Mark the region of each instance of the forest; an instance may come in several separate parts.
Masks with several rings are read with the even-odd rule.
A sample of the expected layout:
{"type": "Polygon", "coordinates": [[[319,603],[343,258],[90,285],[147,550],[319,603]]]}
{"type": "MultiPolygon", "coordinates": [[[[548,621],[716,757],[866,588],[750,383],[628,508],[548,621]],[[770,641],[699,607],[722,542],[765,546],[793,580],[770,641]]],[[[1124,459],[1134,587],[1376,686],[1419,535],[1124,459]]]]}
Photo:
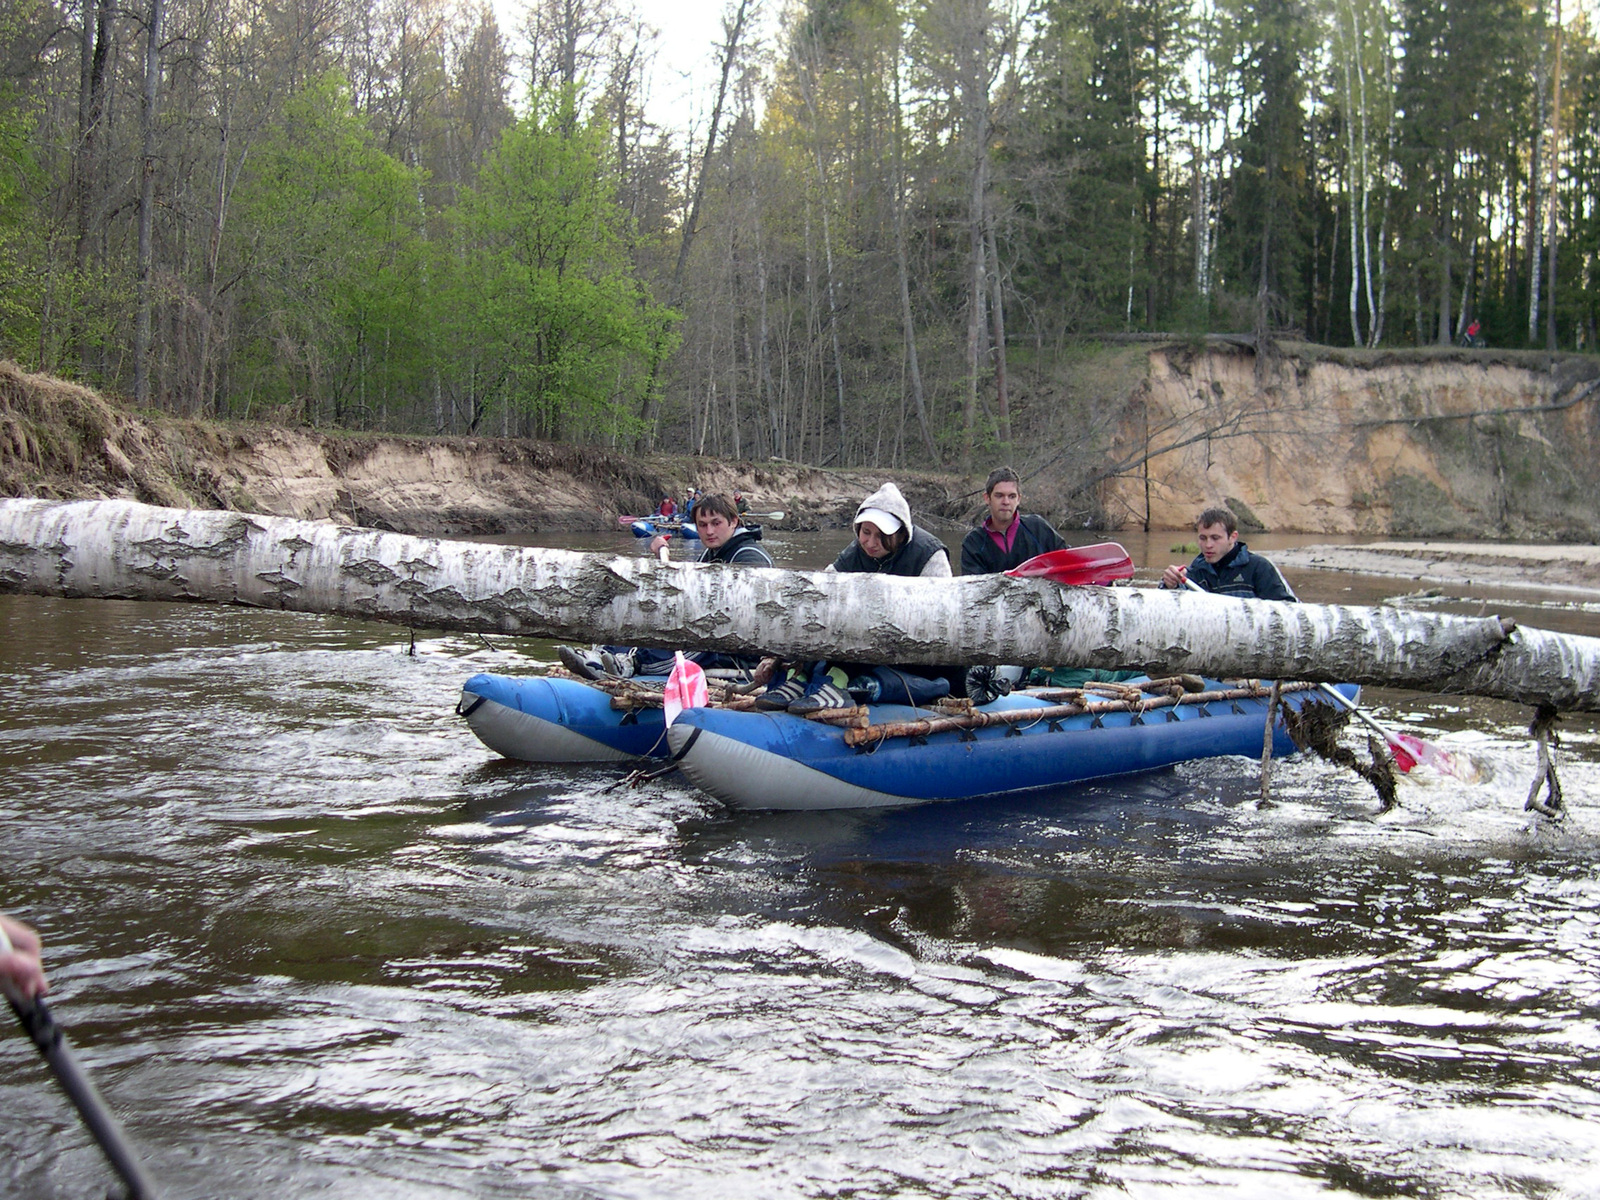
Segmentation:
{"type": "Polygon", "coordinates": [[[765,14],[754,0],[728,0],[708,82],[671,122],[650,115],[658,34],[623,0],[543,0],[497,9],[459,0],[0,0],[0,354],[176,415],[408,433],[521,436],[833,466],[971,467],[983,456],[1043,457],[1056,431],[1102,420],[1071,382],[1097,347],[1147,336],[1196,340],[1212,332],[1370,349],[1466,344],[1593,351],[1600,220],[1600,50],[1584,10],[1552,0],[808,0],[765,14]]]}

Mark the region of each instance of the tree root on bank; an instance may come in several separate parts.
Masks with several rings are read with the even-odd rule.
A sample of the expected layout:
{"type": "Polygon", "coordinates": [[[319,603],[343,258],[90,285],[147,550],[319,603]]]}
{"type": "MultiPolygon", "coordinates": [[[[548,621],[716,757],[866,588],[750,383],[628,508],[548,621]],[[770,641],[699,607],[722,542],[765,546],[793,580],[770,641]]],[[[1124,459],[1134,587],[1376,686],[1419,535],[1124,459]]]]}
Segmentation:
{"type": "Polygon", "coordinates": [[[1538,761],[1536,773],[1525,806],[1525,811],[1534,811],[1555,820],[1564,816],[1562,789],[1556,772],[1552,747],[1560,744],[1555,724],[1559,719],[1559,712],[1552,704],[1540,703],[1529,728],[1530,735],[1534,737],[1538,748],[1538,761]],[[1546,800],[1539,800],[1540,791],[1548,788],[1546,800]]]}
{"type": "Polygon", "coordinates": [[[1380,801],[1379,815],[1386,814],[1398,806],[1396,765],[1389,748],[1383,740],[1370,733],[1366,738],[1371,761],[1364,764],[1354,752],[1341,744],[1339,739],[1349,720],[1349,714],[1328,704],[1307,703],[1298,710],[1284,708],[1285,728],[1299,749],[1309,749],[1325,760],[1352,771],[1373,786],[1380,801]]]}

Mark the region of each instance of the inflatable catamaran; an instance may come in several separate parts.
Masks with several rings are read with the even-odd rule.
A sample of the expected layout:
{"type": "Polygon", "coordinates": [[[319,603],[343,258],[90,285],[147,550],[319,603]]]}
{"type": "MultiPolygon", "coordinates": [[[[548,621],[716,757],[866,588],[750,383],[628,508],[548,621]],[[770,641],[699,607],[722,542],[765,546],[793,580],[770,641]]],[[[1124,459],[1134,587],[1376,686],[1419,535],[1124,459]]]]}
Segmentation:
{"type": "MultiPolygon", "coordinates": [[[[1262,755],[1269,716],[1271,683],[1180,678],[1014,693],[979,707],[965,700],[943,701],[934,709],[882,704],[802,716],[753,710],[751,699],[723,686],[706,706],[686,708],[668,728],[659,697],[632,681],[593,682],[559,678],[518,679],[484,673],[466,681],[458,709],[485,745],[508,757],[549,764],[673,757],[693,783],[734,808],[795,810],[878,807],[1016,794],[1158,769],[1205,757],[1262,755]]],[[[1133,576],[1134,566],[1122,545],[1105,543],[1040,554],[1006,574],[1044,578],[1067,586],[1102,585],[1133,576]]],[[[1274,754],[1294,752],[1283,713],[1327,700],[1314,684],[1285,684],[1273,731],[1274,754]]],[[[1337,690],[1353,706],[1357,688],[1341,684],[1337,690]]]]}
{"type": "MultiPolygon", "coordinates": [[[[459,710],[485,745],[506,757],[544,763],[611,762],[674,756],[688,780],[733,808],[786,810],[881,807],[1014,794],[1159,769],[1197,758],[1262,755],[1271,684],[1258,681],[1162,681],[1013,694],[978,708],[959,701],[934,709],[879,704],[823,714],[821,719],[723,706],[691,707],[667,729],[659,703],[638,687],[612,689],[573,679],[479,674],[465,682],[459,710]]],[[[1314,685],[1286,685],[1281,704],[1291,712],[1320,699],[1314,685]]],[[[1294,752],[1280,713],[1274,725],[1274,754],[1294,752]]],[[[1357,688],[1342,684],[1339,691],[1354,700],[1357,688]]]]}

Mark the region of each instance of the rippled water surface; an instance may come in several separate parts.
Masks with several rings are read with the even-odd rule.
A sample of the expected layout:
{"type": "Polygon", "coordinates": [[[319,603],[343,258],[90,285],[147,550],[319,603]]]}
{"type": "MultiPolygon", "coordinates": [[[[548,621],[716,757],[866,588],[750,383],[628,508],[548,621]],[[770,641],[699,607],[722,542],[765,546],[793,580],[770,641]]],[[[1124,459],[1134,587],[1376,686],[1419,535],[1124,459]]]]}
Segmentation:
{"type": "MultiPolygon", "coordinates": [[[[1600,1196],[1600,737],[1592,720],[1568,719],[1559,760],[1571,813],[1557,825],[1522,812],[1534,761],[1515,707],[1396,693],[1374,696],[1377,711],[1473,756],[1486,778],[1470,786],[1416,772],[1383,818],[1366,786],[1312,760],[1277,763],[1278,804],[1259,808],[1255,764],[1233,758],[1059,794],[872,813],[733,815],[672,778],[629,789],[616,769],[539,767],[496,760],[451,712],[464,677],[550,658],[548,644],[417,635],[329,618],[196,607],[0,598],[0,901],[45,933],[59,1016],[171,1197],[485,1197],[1600,1196]]],[[[46,1198],[103,1195],[107,1171],[21,1036],[0,1037],[0,1194],[46,1198]]],[[[1518,619],[1595,635],[1600,622],[1581,602],[1544,598],[1518,619]]],[[[1392,582],[1296,578],[1306,599],[1380,599],[1392,582]]],[[[793,546],[791,561],[831,557],[838,534],[793,546]]],[[[1481,597],[1431,599],[1475,613],[1481,597]]]]}

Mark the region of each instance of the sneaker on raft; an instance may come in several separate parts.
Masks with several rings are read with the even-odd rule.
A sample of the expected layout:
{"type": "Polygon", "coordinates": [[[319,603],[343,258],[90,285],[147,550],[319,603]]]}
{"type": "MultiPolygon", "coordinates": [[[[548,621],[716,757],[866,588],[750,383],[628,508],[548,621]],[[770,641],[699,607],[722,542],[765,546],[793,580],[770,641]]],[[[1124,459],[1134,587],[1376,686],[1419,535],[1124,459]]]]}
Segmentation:
{"type": "Polygon", "coordinates": [[[620,678],[629,678],[637,673],[637,654],[634,648],[618,652],[604,650],[599,653],[599,660],[603,669],[607,674],[620,678]]]}
{"type": "Polygon", "coordinates": [[[758,709],[768,711],[779,711],[789,709],[790,705],[802,698],[805,690],[805,682],[798,677],[790,677],[786,681],[771,687],[755,699],[754,706],[758,709]]]}
{"type": "Polygon", "coordinates": [[[855,708],[855,702],[850,695],[831,682],[826,682],[815,690],[804,695],[789,705],[788,710],[791,714],[807,715],[829,709],[848,708],[855,708]]]}
{"type": "Polygon", "coordinates": [[[561,645],[556,648],[559,659],[568,670],[581,678],[595,680],[602,678],[606,672],[600,653],[593,649],[581,651],[569,646],[561,645]]]}

